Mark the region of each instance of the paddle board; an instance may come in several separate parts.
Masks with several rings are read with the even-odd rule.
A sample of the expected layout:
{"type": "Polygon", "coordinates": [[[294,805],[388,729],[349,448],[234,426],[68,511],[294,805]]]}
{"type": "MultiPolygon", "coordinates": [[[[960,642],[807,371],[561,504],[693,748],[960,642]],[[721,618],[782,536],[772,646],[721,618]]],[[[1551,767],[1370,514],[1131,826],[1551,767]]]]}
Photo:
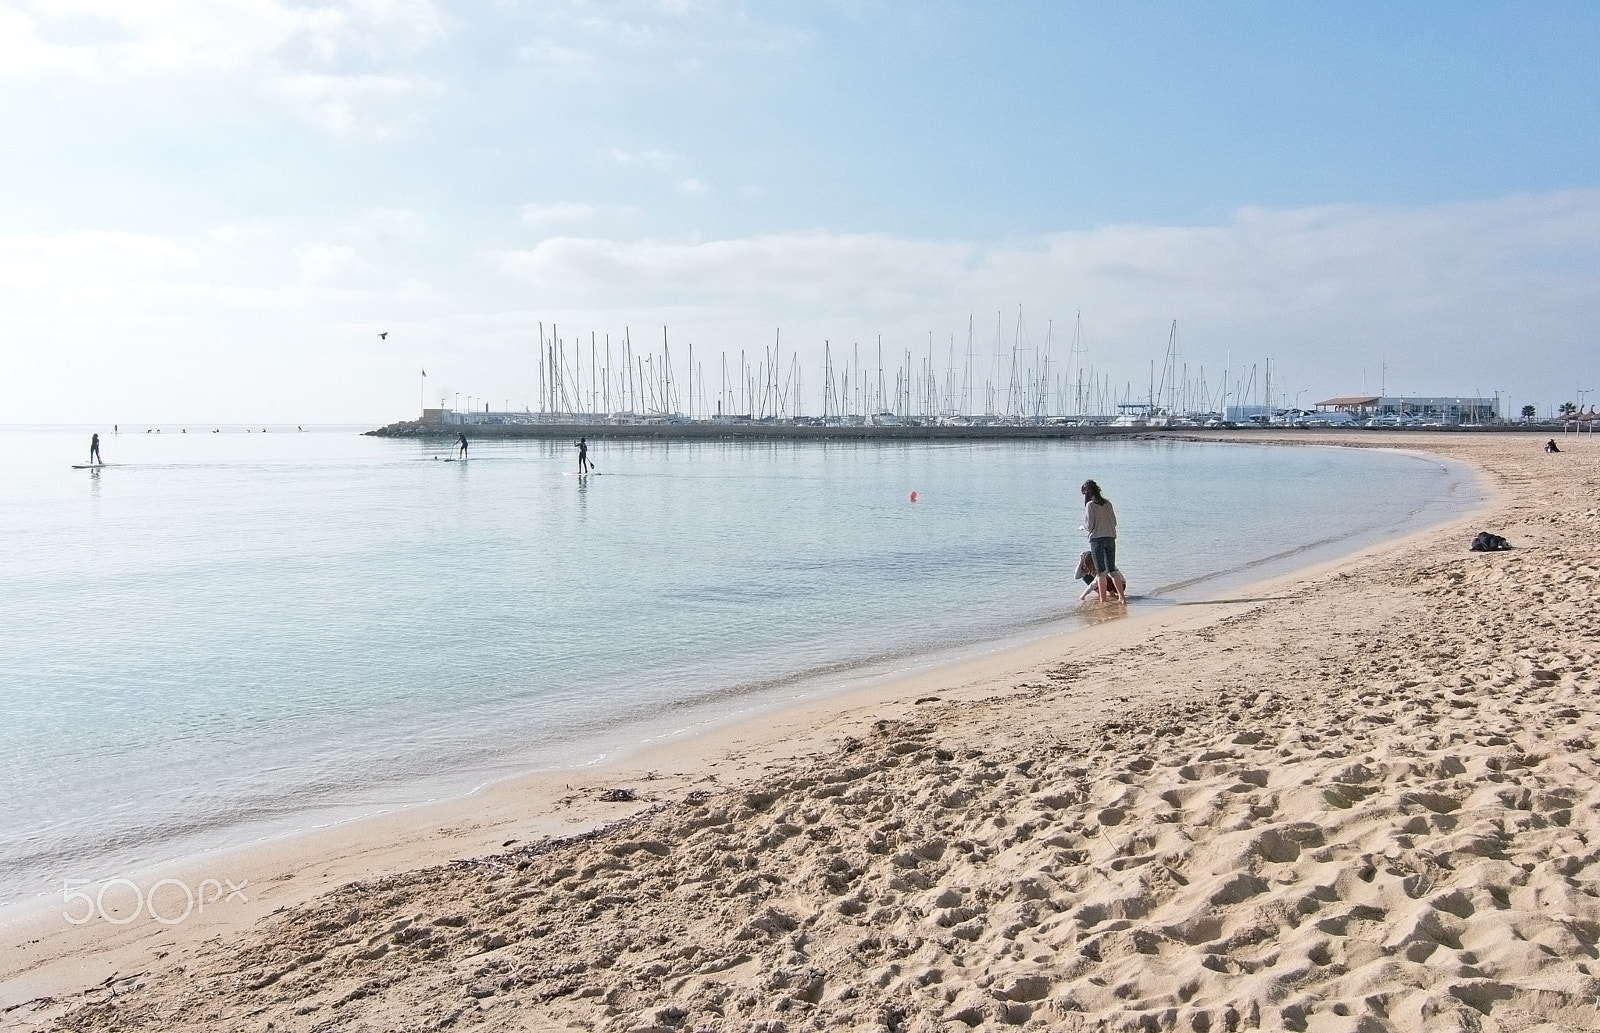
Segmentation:
{"type": "Polygon", "coordinates": [[[114,465],[115,464],[103,463],[73,464],[72,469],[98,469],[114,465]]]}

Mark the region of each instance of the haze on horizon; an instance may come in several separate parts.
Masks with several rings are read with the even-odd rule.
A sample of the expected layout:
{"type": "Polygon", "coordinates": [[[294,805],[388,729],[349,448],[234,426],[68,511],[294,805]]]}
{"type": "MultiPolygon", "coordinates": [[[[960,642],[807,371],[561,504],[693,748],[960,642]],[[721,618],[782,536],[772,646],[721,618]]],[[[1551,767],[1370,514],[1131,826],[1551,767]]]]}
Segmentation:
{"type": "Polygon", "coordinates": [[[701,357],[769,346],[775,327],[815,370],[825,341],[937,353],[975,321],[979,348],[993,348],[995,321],[1063,354],[1078,312],[1096,370],[1141,385],[1177,319],[1185,361],[1209,372],[1270,359],[1301,402],[1343,393],[1501,394],[1507,410],[1600,400],[1593,337],[1600,310],[1599,8],[1585,4],[1146,4],[677,0],[0,0],[0,110],[8,152],[0,201],[0,335],[12,388],[6,423],[385,422],[415,414],[421,368],[430,392],[535,405],[537,326],[655,342],[663,325],[701,357]]]}

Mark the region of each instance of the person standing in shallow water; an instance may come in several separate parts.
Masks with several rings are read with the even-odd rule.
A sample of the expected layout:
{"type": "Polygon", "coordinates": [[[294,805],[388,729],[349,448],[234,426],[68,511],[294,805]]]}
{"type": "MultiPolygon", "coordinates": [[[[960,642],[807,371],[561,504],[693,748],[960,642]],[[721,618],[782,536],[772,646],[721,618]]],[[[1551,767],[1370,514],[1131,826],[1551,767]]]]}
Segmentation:
{"type": "Polygon", "coordinates": [[[463,432],[458,434],[458,458],[463,459],[467,459],[468,445],[468,440],[463,432]]]}
{"type": "Polygon", "coordinates": [[[98,433],[92,434],[89,458],[90,464],[97,464],[102,463],[100,452],[100,442],[98,433]]]}
{"type": "Polygon", "coordinates": [[[578,470],[579,474],[586,474],[591,468],[587,456],[587,447],[585,437],[581,437],[576,444],[578,452],[578,470]]]}
{"type": "Polygon", "coordinates": [[[1098,484],[1092,479],[1084,482],[1081,488],[1085,503],[1084,527],[1097,572],[1095,587],[1102,604],[1112,596],[1126,604],[1125,581],[1116,565],[1116,542],[1117,524],[1115,512],[1109,500],[1104,497],[1098,484]]]}

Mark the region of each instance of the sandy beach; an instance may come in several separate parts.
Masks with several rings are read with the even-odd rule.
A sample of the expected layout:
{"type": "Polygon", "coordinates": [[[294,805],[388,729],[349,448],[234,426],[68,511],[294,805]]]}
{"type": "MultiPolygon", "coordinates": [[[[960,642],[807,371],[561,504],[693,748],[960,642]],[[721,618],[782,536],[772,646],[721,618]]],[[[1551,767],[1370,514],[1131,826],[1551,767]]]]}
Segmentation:
{"type": "Polygon", "coordinates": [[[0,927],[0,1029],[290,1031],[436,1029],[662,1031],[944,1031],[1014,1027],[1055,1030],[1544,1031],[1600,1030],[1600,592],[1600,443],[1587,434],[1547,456],[1535,435],[1326,433],[1284,440],[1409,448],[1464,462],[1479,471],[1489,501],[1473,516],[1306,571],[1185,605],[1150,604],[1082,631],[928,668],[646,750],[608,767],[519,778],[473,795],[205,858],[139,881],[144,892],[167,879],[166,914],[184,910],[175,892],[217,883],[212,906],[178,921],[66,921],[59,902],[0,927]],[[1475,555],[1466,546],[1478,529],[1508,537],[1513,551],[1475,555]]]}

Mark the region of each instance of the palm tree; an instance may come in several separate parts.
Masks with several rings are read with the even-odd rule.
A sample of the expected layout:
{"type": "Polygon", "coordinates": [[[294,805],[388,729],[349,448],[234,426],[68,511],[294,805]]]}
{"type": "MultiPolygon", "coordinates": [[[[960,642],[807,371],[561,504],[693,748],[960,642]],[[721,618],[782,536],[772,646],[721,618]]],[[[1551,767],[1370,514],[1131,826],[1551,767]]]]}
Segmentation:
{"type": "Polygon", "coordinates": [[[1560,404],[1559,411],[1562,416],[1569,418],[1577,412],[1577,405],[1571,401],[1560,404]]]}
{"type": "Polygon", "coordinates": [[[1536,407],[1530,404],[1522,406],[1521,415],[1524,420],[1530,420],[1536,417],[1536,407]]]}

